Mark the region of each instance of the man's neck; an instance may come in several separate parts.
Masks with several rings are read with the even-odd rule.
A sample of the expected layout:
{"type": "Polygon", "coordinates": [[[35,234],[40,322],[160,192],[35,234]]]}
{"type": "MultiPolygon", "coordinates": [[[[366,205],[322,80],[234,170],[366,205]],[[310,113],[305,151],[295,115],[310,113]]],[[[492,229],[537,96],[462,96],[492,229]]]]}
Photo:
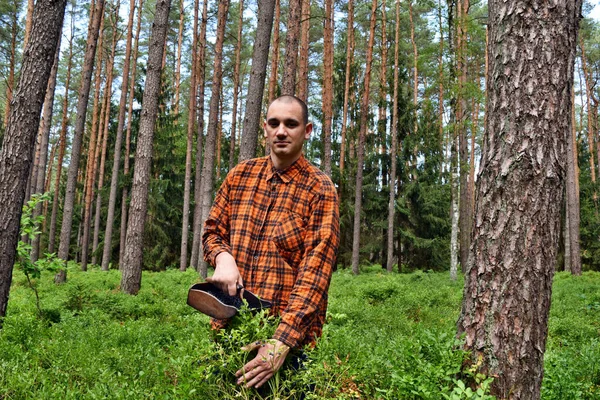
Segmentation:
{"type": "Polygon", "coordinates": [[[279,171],[282,171],[286,169],[296,162],[301,156],[302,158],[302,154],[301,154],[297,157],[295,159],[289,160],[282,160],[277,158],[271,153],[270,157],[274,167],[276,169],[279,171]]]}

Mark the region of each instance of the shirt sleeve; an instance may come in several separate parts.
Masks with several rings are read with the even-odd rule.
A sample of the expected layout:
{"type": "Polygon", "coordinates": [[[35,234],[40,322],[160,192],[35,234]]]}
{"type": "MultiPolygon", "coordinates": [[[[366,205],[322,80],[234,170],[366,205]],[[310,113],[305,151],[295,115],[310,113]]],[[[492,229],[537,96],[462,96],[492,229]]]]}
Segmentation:
{"type": "Polygon", "coordinates": [[[230,243],[230,215],[229,192],[231,172],[226,178],[218,191],[210,211],[209,215],[204,224],[203,235],[202,239],[203,245],[204,260],[211,265],[215,267],[215,260],[218,254],[225,252],[232,254],[230,243]]]}
{"type": "Polygon", "coordinates": [[[305,248],[304,256],[300,264],[297,278],[290,297],[287,308],[281,313],[281,321],[273,337],[292,348],[299,346],[308,334],[313,321],[327,304],[327,294],[340,240],[339,211],[337,193],[333,184],[329,181],[323,185],[323,189],[316,199],[312,213],[307,224],[304,242],[305,248]]]}

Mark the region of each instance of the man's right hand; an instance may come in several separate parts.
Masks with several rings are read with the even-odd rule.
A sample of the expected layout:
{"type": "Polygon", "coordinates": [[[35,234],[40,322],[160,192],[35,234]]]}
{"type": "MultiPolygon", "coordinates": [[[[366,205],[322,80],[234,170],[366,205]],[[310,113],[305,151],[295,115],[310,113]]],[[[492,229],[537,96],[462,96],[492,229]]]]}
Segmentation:
{"type": "Polygon", "coordinates": [[[243,287],[243,280],[240,274],[233,256],[227,252],[223,252],[218,254],[215,260],[215,271],[212,277],[207,278],[206,281],[214,284],[222,290],[232,296],[235,296],[238,292],[238,285],[243,287]]]}

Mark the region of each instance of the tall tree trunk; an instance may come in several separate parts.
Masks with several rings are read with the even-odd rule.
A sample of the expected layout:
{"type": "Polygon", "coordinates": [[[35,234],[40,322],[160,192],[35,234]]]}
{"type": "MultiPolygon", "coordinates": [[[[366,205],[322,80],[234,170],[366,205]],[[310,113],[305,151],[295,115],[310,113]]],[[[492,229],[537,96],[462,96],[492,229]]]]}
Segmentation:
{"type": "MultiPolygon", "coordinates": [[[[126,178],[129,176],[132,121],[133,102],[134,98],[137,70],[137,63],[141,25],[143,5],[144,0],[140,0],[138,11],[136,26],[136,32],[134,40],[134,44],[131,71],[131,80],[129,88],[129,101],[127,114],[128,118],[125,143],[124,166],[123,174],[126,178]]],[[[129,189],[127,185],[123,185],[121,209],[120,239],[119,246],[119,267],[123,266],[123,261],[127,228],[128,194],[129,189]]],[[[113,235],[108,231],[105,235],[105,240],[113,235]]],[[[103,254],[110,253],[110,249],[104,249],[103,254]]],[[[103,260],[103,270],[109,266],[105,266],[103,260]]],[[[112,225],[107,222],[107,227],[112,225]]],[[[107,256],[103,255],[103,259],[107,256]]]]}
{"type": "Polygon", "coordinates": [[[458,334],[465,334],[465,348],[481,372],[494,378],[491,393],[501,399],[539,399],[543,374],[543,356],[545,351],[553,273],[560,233],[560,220],[567,156],[566,132],[571,132],[571,98],[578,29],[582,0],[539,4],[538,10],[530,8],[517,12],[517,1],[490,0],[489,5],[489,27],[490,77],[489,106],[484,149],[479,177],[475,216],[476,222],[470,264],[467,269],[461,317],[458,324],[458,334]]]}
{"type": "MultiPolygon", "coordinates": [[[[198,10],[199,4],[197,0],[194,3],[194,10],[193,33],[191,63],[190,90],[188,114],[185,173],[184,190],[184,197],[182,219],[182,234],[180,252],[180,271],[186,271],[188,264],[187,256],[188,252],[189,226],[190,200],[191,192],[192,147],[196,121],[196,85],[197,41],[198,19],[198,10]]],[[[183,0],[180,7],[183,8],[183,0]]]]}
{"type": "MultiPolygon", "coordinates": [[[[439,88],[438,101],[438,138],[440,146],[440,154],[444,154],[444,58],[444,38],[442,14],[442,9],[441,0],[438,0],[438,28],[440,33],[438,59],[438,84],[439,88]]],[[[443,164],[439,171],[443,176],[444,170],[443,164]]]]}
{"type": "Polygon", "coordinates": [[[197,113],[198,129],[196,147],[195,174],[194,197],[193,232],[192,253],[190,263],[192,267],[199,271],[200,267],[199,262],[199,256],[201,244],[201,236],[202,227],[201,223],[202,213],[201,188],[202,182],[203,139],[204,125],[204,109],[205,75],[206,64],[205,59],[207,20],[207,1],[203,1],[202,21],[200,31],[199,46],[198,50],[196,67],[197,71],[197,90],[198,96],[197,113]]]}
{"type": "MultiPolygon", "coordinates": [[[[102,19],[104,4],[104,0],[97,0],[90,22],[90,27],[87,41],[77,107],[77,113],[71,152],[71,158],[68,171],[67,182],[63,211],[63,216],[58,257],[64,260],[65,266],[69,256],[70,239],[73,220],[74,205],[76,186],[79,168],[79,163],[84,130],[92,76],[94,68],[94,61],[99,33],[100,23],[102,19]]],[[[66,269],[61,269],[55,277],[55,282],[62,283],[66,281],[66,269]]]]}
{"type": "MultiPolygon", "coordinates": [[[[81,267],[82,271],[87,271],[87,267],[89,247],[89,241],[91,226],[92,203],[101,148],[100,143],[102,139],[103,129],[103,123],[106,112],[106,97],[108,93],[108,77],[104,90],[104,96],[101,101],[102,66],[104,58],[104,38],[107,33],[105,29],[105,15],[103,15],[100,27],[100,36],[98,42],[98,53],[97,62],[98,66],[95,72],[94,104],[86,167],[84,198],[83,217],[82,221],[83,229],[81,252],[81,267]]],[[[110,66],[110,61],[108,58],[105,63],[107,77],[110,66]]]]}
{"type": "Polygon", "coordinates": [[[353,0],[348,0],[347,27],[347,38],[346,59],[345,82],[344,90],[343,111],[341,131],[340,156],[339,165],[340,172],[339,193],[341,199],[344,178],[346,141],[348,121],[348,112],[350,87],[351,69],[353,57],[354,33],[353,21],[354,5],[353,0]]]}
{"type": "MultiPolygon", "coordinates": [[[[110,263],[112,244],[112,233],[114,225],[114,217],[118,187],[119,170],[121,156],[127,99],[128,98],[129,78],[131,62],[131,55],[133,32],[133,23],[135,11],[136,0],[130,0],[130,5],[127,29],[126,44],[123,72],[119,105],[119,111],[115,143],[110,189],[103,249],[101,264],[102,270],[107,271],[110,263]]],[[[130,93],[130,99],[134,95],[130,93]]],[[[131,119],[131,112],[128,117],[131,119]]],[[[141,6],[139,11],[141,14],[141,6]]]]}
{"type": "MultiPolygon", "coordinates": [[[[417,111],[418,107],[418,81],[419,77],[418,72],[418,50],[416,42],[415,33],[415,27],[413,15],[413,9],[412,0],[408,0],[409,10],[409,15],[411,35],[411,42],[413,50],[413,104],[414,112],[413,116],[414,120],[413,129],[413,134],[417,134],[418,124],[418,115],[417,111]]],[[[416,165],[416,160],[414,162],[416,165]]]]}
{"type": "Polygon", "coordinates": [[[456,39],[457,41],[457,55],[458,91],[456,102],[456,125],[459,147],[460,184],[459,219],[460,243],[460,260],[462,271],[465,272],[468,261],[470,242],[472,219],[468,179],[469,173],[469,158],[467,134],[467,102],[466,95],[468,66],[467,63],[467,21],[469,6],[469,0],[458,0],[458,22],[456,39]]]}
{"type": "MultiPolygon", "coordinates": [[[[597,114],[596,109],[592,105],[593,92],[592,87],[592,78],[588,68],[587,59],[583,40],[580,36],[581,60],[584,74],[586,91],[587,125],[587,135],[588,147],[590,155],[589,160],[592,186],[595,188],[596,176],[594,156],[595,152],[594,143],[594,138],[596,134],[596,131],[594,122],[597,114]]],[[[596,218],[598,215],[598,197],[596,189],[593,190],[593,198],[596,218]]]]}
{"type": "Polygon", "coordinates": [[[268,90],[268,104],[272,103],[276,97],[276,93],[278,78],[279,57],[280,37],[280,0],[275,0],[275,19],[273,29],[273,37],[271,62],[269,83],[268,90]]]}
{"type": "Polygon", "coordinates": [[[23,48],[26,48],[27,42],[28,42],[32,27],[33,15],[34,14],[35,0],[28,0],[27,5],[27,12],[25,20],[26,20],[25,32],[24,33],[23,48]]]}
{"type": "MultiPolygon", "coordinates": [[[[106,110],[104,124],[104,129],[100,167],[97,192],[94,225],[94,229],[92,245],[92,264],[97,265],[97,259],[99,240],[102,196],[101,194],[104,183],[105,166],[108,140],[109,134],[109,123],[111,114],[112,94],[112,85],[114,77],[114,68],[117,43],[121,35],[117,32],[118,20],[116,17],[119,13],[120,5],[120,0],[117,0],[116,10],[113,14],[113,40],[109,62],[106,95],[106,110]]],[[[112,172],[113,175],[118,175],[118,162],[117,169],[112,172]]],[[[114,158],[113,163],[114,166],[114,158]]]]}
{"type": "MultiPolygon", "coordinates": [[[[397,163],[398,133],[398,99],[399,95],[398,91],[399,77],[399,53],[400,31],[400,0],[396,0],[395,6],[396,8],[396,16],[394,56],[394,81],[393,104],[391,137],[392,137],[390,156],[391,160],[391,168],[389,182],[388,226],[387,233],[387,262],[386,266],[388,272],[393,272],[394,252],[394,229],[395,207],[395,195],[396,185],[397,163]]],[[[397,267],[400,269],[400,265],[397,267]]]]}
{"type": "Polygon", "coordinates": [[[450,164],[451,174],[451,237],[450,252],[451,256],[450,261],[450,277],[453,281],[457,279],[459,247],[458,235],[459,227],[459,186],[460,174],[458,157],[459,155],[459,144],[458,137],[455,135],[451,141],[451,160],[450,164]]]}
{"type": "MultiPolygon", "coordinates": [[[[181,69],[182,51],[183,33],[185,28],[184,25],[185,9],[184,4],[184,0],[180,0],[180,15],[178,35],[177,56],[176,66],[175,83],[175,91],[174,110],[175,118],[179,118],[177,116],[179,112],[180,91],[181,69]]],[[[193,46],[192,51],[193,52],[197,51],[193,46]]],[[[177,125],[177,121],[176,119],[175,125],[177,125]]],[[[195,39],[195,33],[194,36],[195,39]]]]}
{"type": "Polygon", "coordinates": [[[258,11],[256,36],[254,43],[251,69],[243,128],[240,146],[240,151],[239,160],[243,161],[254,157],[256,153],[259,129],[260,129],[260,117],[268,57],[271,32],[273,21],[274,6],[275,0],[267,0],[258,2],[258,11]]]}
{"type": "Polygon", "coordinates": [[[354,274],[359,274],[360,248],[360,234],[362,203],[362,191],[363,177],[364,157],[365,137],[367,129],[368,121],[370,86],[372,62],[376,21],[377,0],[373,0],[371,9],[370,28],[367,50],[364,80],[364,89],[361,106],[361,113],[357,161],[356,187],[355,196],[354,221],[353,236],[352,269],[354,274]]]}
{"type": "Polygon", "coordinates": [[[66,147],[66,140],[69,118],[69,96],[70,84],[73,55],[74,25],[72,21],[71,26],[71,35],[69,41],[69,56],[67,62],[67,68],[65,82],[65,92],[62,106],[62,117],[59,141],[59,149],[58,154],[56,175],[55,179],[50,228],[48,238],[48,253],[53,254],[55,251],[56,229],[60,189],[60,183],[62,172],[62,168],[66,147]]]}
{"type": "MultiPolygon", "coordinates": [[[[297,94],[299,98],[306,102],[308,98],[308,78],[309,56],[310,32],[311,4],[311,0],[302,0],[301,11],[301,18],[300,27],[301,33],[298,73],[297,94]]],[[[330,28],[327,27],[329,16],[327,12],[327,0],[325,2],[325,15],[323,20],[324,24],[324,37],[325,47],[327,47],[325,36],[327,35],[326,30],[330,28]]],[[[327,48],[324,51],[324,56],[327,57],[327,48]]],[[[325,60],[323,65],[326,65],[325,60]]]]}
{"type": "Polygon", "coordinates": [[[20,221],[28,176],[29,176],[35,149],[35,142],[43,103],[64,17],[66,0],[38,0],[38,4],[33,13],[31,33],[29,42],[25,48],[19,81],[12,100],[11,112],[7,121],[7,129],[0,152],[0,202],[4,210],[0,215],[0,329],[6,314],[19,235],[20,221]]]}
{"type": "Polygon", "coordinates": [[[235,59],[233,83],[233,93],[231,125],[231,139],[229,159],[229,171],[233,168],[235,164],[236,142],[236,137],[238,102],[238,97],[240,89],[240,79],[241,53],[241,47],[243,38],[242,35],[243,22],[244,0],[239,0],[239,15],[237,37],[235,49],[235,59]]]}
{"type": "MultiPolygon", "coordinates": [[[[570,270],[573,275],[581,275],[580,229],[580,211],[578,175],[577,134],[576,130],[575,107],[572,106],[571,126],[571,130],[566,132],[567,152],[566,203],[566,212],[568,216],[568,236],[570,256],[570,270]]],[[[572,89],[571,105],[575,104],[575,98],[574,89],[572,89]]]]}
{"type": "Polygon", "coordinates": [[[281,92],[282,95],[294,95],[296,87],[296,78],[298,62],[298,46],[301,20],[302,0],[290,0],[289,5],[286,36],[285,55],[283,77],[281,92]]]}
{"type": "Polygon", "coordinates": [[[158,112],[159,95],[161,87],[162,57],[166,43],[167,33],[169,22],[168,18],[171,4],[171,0],[158,0],[156,4],[155,18],[149,43],[147,71],[137,145],[131,197],[131,201],[122,269],[121,290],[129,294],[137,294],[141,286],[143,251],[143,236],[147,211],[148,193],[150,178],[150,169],[152,158],[152,145],[154,130],[158,112]]]}
{"type": "MultiPolygon", "coordinates": [[[[323,142],[324,146],[323,163],[323,171],[331,178],[331,140],[333,112],[333,81],[334,47],[334,11],[333,0],[325,0],[324,37],[324,56],[323,63],[324,67],[322,107],[323,117],[323,142]]],[[[310,0],[305,0],[308,4],[310,9],[310,0]]]]}
{"type": "MultiPolygon", "coordinates": [[[[41,123],[41,139],[39,147],[40,151],[38,165],[34,167],[34,172],[32,176],[35,183],[33,193],[43,193],[46,174],[46,168],[48,161],[48,150],[49,138],[52,122],[53,109],[60,51],[60,36],[52,68],[44,101],[42,122],[41,123]]],[[[34,262],[39,259],[40,241],[41,235],[37,235],[32,242],[31,261],[34,262]]],[[[37,203],[32,215],[33,219],[37,218],[42,212],[42,203],[37,203]]]]}
{"type": "Polygon", "coordinates": [[[14,13],[11,17],[11,36],[10,53],[9,70],[8,77],[6,83],[6,100],[5,111],[4,116],[5,128],[7,128],[8,119],[10,114],[10,110],[14,86],[16,63],[16,52],[17,38],[19,30],[18,10],[15,8],[14,13]]]}
{"type": "MultiPolygon", "coordinates": [[[[379,86],[380,91],[379,95],[378,114],[377,128],[378,136],[377,140],[379,144],[377,151],[380,155],[378,163],[381,167],[381,176],[382,186],[388,186],[387,165],[384,161],[387,151],[387,67],[388,59],[387,36],[387,6],[385,0],[382,0],[381,25],[381,54],[379,86]]],[[[384,256],[382,263],[384,266],[387,261],[387,247],[382,248],[382,252],[384,256]]],[[[383,228],[383,237],[387,237],[386,228],[383,228]]]]}
{"type": "MultiPolygon", "coordinates": [[[[49,193],[50,190],[51,178],[53,174],[53,168],[54,162],[58,148],[58,143],[56,142],[52,144],[52,146],[48,162],[48,169],[47,169],[43,193],[49,193]]],[[[46,200],[43,204],[42,214],[44,218],[42,222],[42,233],[45,234],[47,233],[48,219],[48,201],[46,200]]],[[[43,243],[40,240],[40,244],[38,246],[38,252],[43,243]]],[[[39,258],[39,252],[38,255],[39,258]]]]}
{"type": "MultiPolygon", "coordinates": [[[[208,216],[212,202],[212,195],[214,179],[213,178],[215,162],[215,155],[218,125],[218,115],[222,81],[223,44],[229,4],[229,0],[224,0],[219,2],[218,13],[218,22],[216,40],[211,97],[210,101],[206,143],[204,151],[205,155],[202,172],[201,199],[202,205],[201,224],[203,225],[208,216]]],[[[203,278],[207,278],[207,265],[201,259],[200,274],[203,278]]]]}

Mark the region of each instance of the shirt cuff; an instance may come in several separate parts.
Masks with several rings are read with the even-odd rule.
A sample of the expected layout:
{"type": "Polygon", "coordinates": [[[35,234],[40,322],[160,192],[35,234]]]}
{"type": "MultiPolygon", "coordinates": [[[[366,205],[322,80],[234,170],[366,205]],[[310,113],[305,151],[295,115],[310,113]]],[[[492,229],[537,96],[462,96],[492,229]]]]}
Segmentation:
{"type": "Polygon", "coordinates": [[[291,348],[295,348],[299,346],[302,338],[302,333],[296,329],[284,323],[280,323],[275,333],[272,338],[278,340],[286,345],[291,348]]]}
{"type": "Polygon", "coordinates": [[[205,251],[204,257],[205,261],[215,268],[216,265],[216,257],[221,253],[226,252],[230,254],[231,254],[231,250],[229,246],[221,245],[220,245],[213,247],[207,254],[205,251]]]}

